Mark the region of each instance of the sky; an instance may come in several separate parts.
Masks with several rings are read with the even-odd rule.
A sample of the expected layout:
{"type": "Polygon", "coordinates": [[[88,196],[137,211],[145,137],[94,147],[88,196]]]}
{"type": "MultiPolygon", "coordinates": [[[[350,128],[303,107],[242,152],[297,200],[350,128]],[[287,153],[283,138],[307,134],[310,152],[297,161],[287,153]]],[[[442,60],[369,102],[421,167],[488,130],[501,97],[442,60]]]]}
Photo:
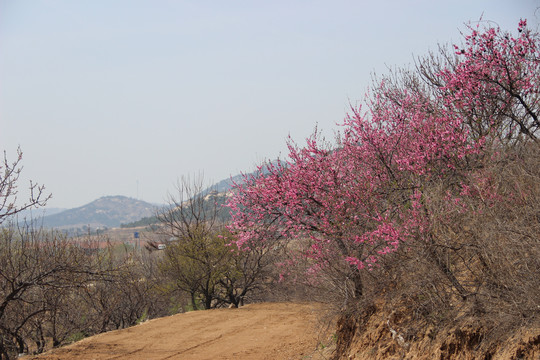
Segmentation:
{"type": "Polygon", "coordinates": [[[288,136],[301,145],[317,126],[327,138],[332,138],[351,106],[361,102],[374,74],[386,74],[389,68],[410,66],[416,56],[423,56],[441,44],[459,43],[466,23],[481,19],[514,32],[520,18],[526,18],[530,27],[539,30],[540,0],[410,0],[326,0],[251,1],[185,0],[0,0],[0,149],[13,161],[19,145],[23,152],[23,169],[19,182],[19,201],[23,200],[29,179],[42,184],[52,196],[47,207],[74,208],[106,195],[123,195],[158,204],[165,203],[179,178],[203,173],[207,185],[243,172],[250,172],[264,160],[286,157],[288,136]]]}

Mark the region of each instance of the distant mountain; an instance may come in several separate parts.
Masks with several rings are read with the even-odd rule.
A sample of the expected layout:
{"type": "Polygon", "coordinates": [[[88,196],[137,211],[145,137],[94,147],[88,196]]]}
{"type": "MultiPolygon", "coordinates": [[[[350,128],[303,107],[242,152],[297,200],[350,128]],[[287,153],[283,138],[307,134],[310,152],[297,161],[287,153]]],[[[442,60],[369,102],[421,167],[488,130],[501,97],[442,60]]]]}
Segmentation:
{"type": "Polygon", "coordinates": [[[33,208],[24,210],[20,212],[16,215],[16,219],[20,222],[25,220],[29,221],[32,219],[39,219],[45,216],[52,215],[68,210],[65,208],[59,208],[41,207],[33,208]]]}
{"type": "Polygon", "coordinates": [[[95,229],[103,227],[118,227],[122,224],[132,222],[142,218],[152,216],[155,212],[156,206],[146,202],[123,196],[104,196],[90,203],[80,207],[63,211],[55,214],[44,216],[41,221],[44,227],[64,229],[89,228],[95,229]]]}
{"type": "MultiPolygon", "coordinates": [[[[227,192],[233,188],[235,184],[240,185],[244,184],[246,175],[248,179],[254,175],[258,175],[262,172],[262,174],[267,174],[268,171],[264,166],[262,170],[263,171],[256,170],[249,173],[241,174],[236,175],[226,179],[224,179],[207,188],[201,192],[204,196],[212,192],[222,193],[227,192]]],[[[275,160],[265,163],[277,166],[280,162],[284,167],[287,164],[279,160],[275,160]]]]}
{"type": "Polygon", "coordinates": [[[244,175],[240,174],[228,178],[220,181],[202,191],[201,194],[206,195],[212,192],[222,193],[227,192],[233,188],[235,183],[236,184],[242,184],[244,181],[244,175]]]}

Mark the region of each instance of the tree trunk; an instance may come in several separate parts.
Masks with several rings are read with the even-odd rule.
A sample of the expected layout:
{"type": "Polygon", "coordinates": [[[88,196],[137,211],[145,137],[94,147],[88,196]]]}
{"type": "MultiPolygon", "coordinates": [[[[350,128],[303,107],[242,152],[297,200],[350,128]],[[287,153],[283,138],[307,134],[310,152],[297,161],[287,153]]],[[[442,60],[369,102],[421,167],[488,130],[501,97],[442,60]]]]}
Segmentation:
{"type": "Polygon", "coordinates": [[[17,335],[15,335],[18,348],[18,353],[20,354],[25,353],[26,344],[24,340],[21,336],[17,335]]]}
{"type": "Polygon", "coordinates": [[[3,344],[0,339],[0,360],[9,360],[9,358],[6,350],[3,344]]]}
{"type": "Polygon", "coordinates": [[[449,268],[444,260],[443,256],[439,253],[435,247],[435,243],[431,238],[431,244],[428,245],[428,252],[431,259],[434,263],[443,273],[447,278],[463,300],[465,300],[469,294],[454,275],[453,271],[449,268]]]}
{"type": "Polygon", "coordinates": [[[352,271],[353,269],[350,279],[352,282],[354,286],[354,298],[360,299],[363,295],[363,283],[362,279],[361,274],[357,268],[351,265],[352,271]]]}
{"type": "Polygon", "coordinates": [[[211,307],[212,301],[212,299],[213,301],[212,296],[206,295],[204,301],[205,299],[205,309],[210,309],[211,307]]]}
{"type": "Polygon", "coordinates": [[[192,309],[194,310],[198,310],[197,301],[196,302],[195,292],[191,292],[190,295],[191,295],[191,299],[192,309]]]}

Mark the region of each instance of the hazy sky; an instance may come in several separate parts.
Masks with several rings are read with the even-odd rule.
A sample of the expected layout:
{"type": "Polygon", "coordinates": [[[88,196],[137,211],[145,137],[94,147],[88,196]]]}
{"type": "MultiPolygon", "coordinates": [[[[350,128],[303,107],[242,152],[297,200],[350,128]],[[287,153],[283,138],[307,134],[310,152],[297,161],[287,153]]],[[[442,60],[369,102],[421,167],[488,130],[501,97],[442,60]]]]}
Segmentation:
{"type": "Polygon", "coordinates": [[[441,43],[457,42],[466,22],[482,18],[494,22],[504,29],[515,31],[519,18],[527,18],[532,28],[538,28],[540,0],[497,0],[475,1],[398,0],[356,1],[334,0],[213,1],[61,0],[0,0],[0,147],[12,159],[19,144],[24,152],[23,187],[29,178],[44,184],[53,195],[49,207],[78,207],[104,195],[124,195],[162,204],[178,177],[203,171],[208,182],[215,182],[244,171],[250,171],[263,160],[286,155],[286,139],[289,134],[301,144],[317,125],[329,138],[345,116],[349,106],[361,100],[373,72],[385,73],[387,67],[404,66],[411,63],[414,55],[424,55],[441,43]]]}

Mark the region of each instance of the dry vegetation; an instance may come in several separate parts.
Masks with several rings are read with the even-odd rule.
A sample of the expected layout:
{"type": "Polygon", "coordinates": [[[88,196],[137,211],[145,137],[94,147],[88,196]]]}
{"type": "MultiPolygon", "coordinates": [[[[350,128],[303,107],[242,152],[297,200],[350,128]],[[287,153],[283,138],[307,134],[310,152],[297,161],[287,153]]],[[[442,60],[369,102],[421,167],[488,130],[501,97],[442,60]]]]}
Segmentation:
{"type": "MultiPolygon", "coordinates": [[[[431,251],[425,244],[411,244],[386,259],[379,268],[372,270],[368,277],[370,291],[362,300],[348,307],[338,326],[339,341],[336,358],[405,359],[532,359],[540,357],[540,218],[540,151],[536,144],[519,150],[511,150],[511,161],[492,164],[491,172],[497,175],[493,184],[512,196],[513,202],[505,202],[488,208],[481,214],[452,214],[450,223],[437,225],[438,249],[444,253],[444,268],[434,260],[431,251]],[[451,269],[456,282],[452,282],[442,269],[451,269]]],[[[444,208],[444,196],[439,196],[440,202],[434,202],[436,212],[444,208]]]]}

